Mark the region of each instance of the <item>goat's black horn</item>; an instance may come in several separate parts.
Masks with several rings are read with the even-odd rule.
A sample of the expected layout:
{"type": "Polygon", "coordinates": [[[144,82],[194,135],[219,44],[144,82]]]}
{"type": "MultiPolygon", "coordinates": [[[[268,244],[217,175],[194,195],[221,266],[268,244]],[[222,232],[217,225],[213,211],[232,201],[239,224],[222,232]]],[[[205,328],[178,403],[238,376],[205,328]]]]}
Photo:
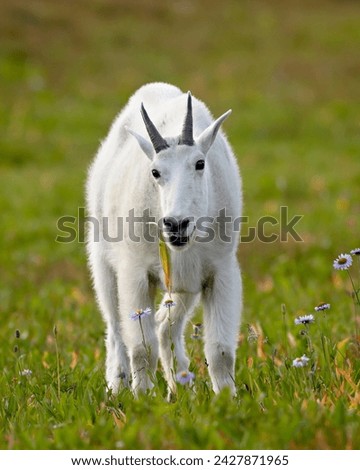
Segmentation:
{"type": "Polygon", "coordinates": [[[141,112],[144,123],[149,136],[155,151],[157,153],[169,147],[168,143],[166,141],[160,134],[153,123],[150,119],[144,107],[143,102],[141,105],[141,112]]]}
{"type": "Polygon", "coordinates": [[[193,132],[193,127],[192,104],[192,97],[190,91],[188,93],[187,107],[187,111],[183,127],[181,136],[179,140],[179,144],[182,145],[186,145],[190,146],[194,145],[193,132]]]}

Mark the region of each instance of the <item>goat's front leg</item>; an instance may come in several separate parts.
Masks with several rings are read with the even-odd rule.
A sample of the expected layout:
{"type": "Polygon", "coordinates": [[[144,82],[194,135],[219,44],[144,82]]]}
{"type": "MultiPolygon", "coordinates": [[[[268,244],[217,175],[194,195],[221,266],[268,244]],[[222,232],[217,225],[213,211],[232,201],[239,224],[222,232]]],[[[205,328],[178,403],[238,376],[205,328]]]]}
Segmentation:
{"type": "Polygon", "coordinates": [[[153,387],[153,378],[156,370],[158,355],[158,342],[156,333],[154,303],[154,298],[155,290],[149,283],[146,273],[138,273],[132,276],[127,273],[127,275],[119,275],[118,282],[118,294],[120,310],[121,323],[123,334],[123,339],[126,346],[130,362],[132,377],[132,388],[135,395],[139,392],[144,391],[153,387]],[[151,313],[141,313],[151,308],[151,313]]]}
{"type": "Polygon", "coordinates": [[[225,387],[229,387],[234,396],[236,392],[235,383],[235,359],[240,321],[242,301],[242,286],[240,272],[235,256],[234,259],[223,260],[223,262],[215,274],[210,285],[204,289],[203,295],[204,307],[204,326],[205,354],[208,364],[210,377],[212,381],[213,390],[217,393],[225,387]]]}
{"type": "Polygon", "coordinates": [[[106,379],[108,387],[115,393],[119,390],[120,386],[129,386],[130,372],[128,355],[122,338],[118,308],[117,287],[117,281],[115,272],[106,261],[100,243],[89,243],[89,258],[93,276],[99,306],[106,324],[106,379]]]}

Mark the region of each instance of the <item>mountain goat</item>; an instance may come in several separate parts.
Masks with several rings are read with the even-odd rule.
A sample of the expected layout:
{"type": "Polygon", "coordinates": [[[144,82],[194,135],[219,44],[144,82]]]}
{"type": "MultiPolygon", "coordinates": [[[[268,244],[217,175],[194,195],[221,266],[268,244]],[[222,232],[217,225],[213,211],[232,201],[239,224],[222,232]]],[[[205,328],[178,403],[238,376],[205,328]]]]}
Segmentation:
{"type": "Polygon", "coordinates": [[[135,93],[115,120],[90,169],[87,182],[87,211],[92,220],[98,221],[99,233],[89,231],[87,244],[89,261],[98,303],[107,326],[106,345],[106,379],[109,388],[116,392],[120,385],[131,386],[135,394],[152,387],[152,380],[159,354],[170,393],[176,391],[176,374],[189,369],[189,360],[186,354],[183,335],[185,326],[201,297],[204,309],[204,349],[210,377],[215,393],[228,386],[235,394],[234,368],[242,301],[242,283],[236,254],[239,237],[239,227],[229,222],[240,221],[242,201],[240,176],[235,157],[225,136],[219,129],[231,110],[214,121],[207,107],[189,93],[185,94],[174,86],[162,83],[151,83],[143,86],[135,93]],[[167,291],[163,268],[159,256],[159,232],[168,247],[171,259],[171,305],[162,302],[157,312],[135,322],[131,312],[154,311],[156,288],[167,291]]]}

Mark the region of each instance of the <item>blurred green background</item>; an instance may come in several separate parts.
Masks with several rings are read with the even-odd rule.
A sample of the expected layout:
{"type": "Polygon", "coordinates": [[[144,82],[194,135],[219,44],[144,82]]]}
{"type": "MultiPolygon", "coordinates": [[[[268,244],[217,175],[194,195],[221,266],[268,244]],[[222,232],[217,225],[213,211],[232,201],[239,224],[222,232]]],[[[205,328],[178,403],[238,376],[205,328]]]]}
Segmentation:
{"type": "MultiPolygon", "coordinates": [[[[337,302],[349,286],[345,277],[332,273],[332,261],[339,253],[359,246],[360,174],[359,154],[360,146],[360,2],[348,0],[262,0],[195,0],[191,1],[129,0],[0,0],[0,212],[1,222],[0,241],[1,349],[0,368],[6,372],[12,368],[15,328],[21,330],[25,357],[42,367],[54,351],[53,326],[58,325],[64,367],[76,358],[76,366],[91,370],[96,366],[103,373],[103,329],[93,296],[86,266],[84,243],[56,244],[57,220],[64,215],[77,216],[78,207],[84,207],[84,183],[88,166],[113,119],[133,92],[144,83],[154,81],[170,82],[202,99],[216,116],[232,107],[233,114],[224,127],[238,157],[244,184],[244,213],[253,227],[262,215],[278,216],[280,206],[288,206],[290,219],[295,213],[305,216],[296,227],[304,242],[246,243],[239,250],[245,285],[243,332],[249,322],[259,322],[268,334],[282,326],[281,304],[285,303],[290,313],[309,309],[322,300],[337,302]]],[[[352,332],[350,298],[346,298],[344,306],[335,310],[331,327],[338,340],[352,332]]]]}

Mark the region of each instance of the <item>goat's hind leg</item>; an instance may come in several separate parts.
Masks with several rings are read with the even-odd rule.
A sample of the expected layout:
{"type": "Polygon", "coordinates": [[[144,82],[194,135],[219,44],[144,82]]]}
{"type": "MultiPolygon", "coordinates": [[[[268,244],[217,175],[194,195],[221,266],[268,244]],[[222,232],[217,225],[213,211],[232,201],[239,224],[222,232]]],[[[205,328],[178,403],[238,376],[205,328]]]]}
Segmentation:
{"type": "Polygon", "coordinates": [[[98,248],[94,247],[96,251],[90,252],[90,259],[95,289],[99,306],[106,324],[106,380],[108,388],[116,393],[121,385],[128,387],[130,377],[129,364],[129,360],[125,346],[122,339],[121,332],[117,292],[117,281],[115,272],[102,256],[98,248]]]}
{"type": "Polygon", "coordinates": [[[199,297],[192,294],[173,294],[174,305],[169,307],[164,306],[164,300],[168,297],[165,296],[157,313],[159,343],[160,345],[160,356],[166,380],[167,381],[170,395],[176,393],[176,373],[183,371],[187,371],[190,363],[185,350],[185,344],[183,335],[187,320],[191,317],[196,301],[199,297]]]}

